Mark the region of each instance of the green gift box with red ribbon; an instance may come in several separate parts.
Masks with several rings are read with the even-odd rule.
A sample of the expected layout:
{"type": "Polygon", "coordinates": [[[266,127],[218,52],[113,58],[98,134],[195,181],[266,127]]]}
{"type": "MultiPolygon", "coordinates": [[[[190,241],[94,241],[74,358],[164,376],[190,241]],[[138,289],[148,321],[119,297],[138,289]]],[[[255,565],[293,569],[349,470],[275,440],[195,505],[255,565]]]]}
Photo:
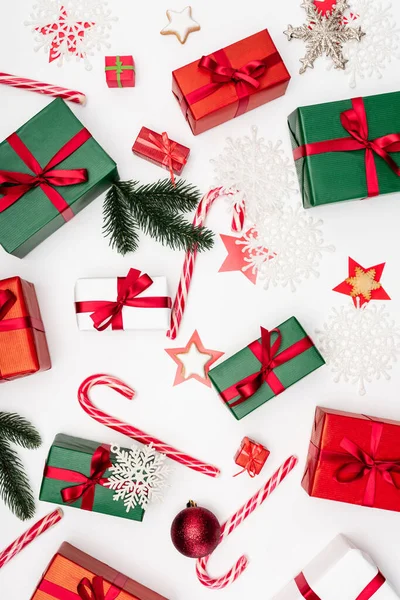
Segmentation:
{"type": "Polygon", "coordinates": [[[84,208],[110,186],[118,176],[116,164],[91,135],[62,99],[56,99],[0,144],[0,243],[7,252],[22,258],[84,208]]]}
{"type": "Polygon", "coordinates": [[[142,522],[145,512],[140,506],[136,506],[128,512],[122,500],[114,500],[115,491],[105,485],[110,474],[109,469],[114,463],[115,459],[109,445],[61,434],[57,434],[49,452],[44,471],[40,494],[40,500],[90,511],[97,512],[142,522]]]}
{"type": "Polygon", "coordinates": [[[261,337],[250,344],[214,368],[210,370],[209,377],[224,403],[238,421],[246,416],[315,370],[324,365],[325,361],[303,328],[295,317],[292,317],[271,331],[261,327],[261,337]]]}
{"type": "Polygon", "coordinates": [[[400,92],[390,93],[302,107],[298,108],[289,116],[288,121],[297,173],[304,207],[308,208],[320,205],[365,198],[400,191],[400,92]]]}

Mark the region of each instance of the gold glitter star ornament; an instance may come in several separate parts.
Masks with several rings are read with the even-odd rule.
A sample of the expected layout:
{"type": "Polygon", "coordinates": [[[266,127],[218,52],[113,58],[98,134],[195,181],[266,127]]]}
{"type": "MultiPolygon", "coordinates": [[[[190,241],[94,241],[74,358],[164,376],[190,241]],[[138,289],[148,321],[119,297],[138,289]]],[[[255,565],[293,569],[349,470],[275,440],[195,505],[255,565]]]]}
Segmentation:
{"type": "Polygon", "coordinates": [[[343,44],[351,40],[360,41],[365,34],[360,27],[356,28],[348,26],[342,14],[349,8],[347,0],[339,0],[332,6],[332,10],[328,11],[324,14],[319,11],[313,0],[303,0],[301,7],[305,9],[308,22],[299,27],[293,27],[289,25],[287,30],[284,32],[289,41],[293,39],[300,39],[305,42],[307,51],[305,57],[300,60],[302,66],[299,73],[302,74],[309,68],[314,68],[314,63],[317,58],[324,55],[332,59],[336,69],[344,69],[347,62],[343,54],[343,44]]]}

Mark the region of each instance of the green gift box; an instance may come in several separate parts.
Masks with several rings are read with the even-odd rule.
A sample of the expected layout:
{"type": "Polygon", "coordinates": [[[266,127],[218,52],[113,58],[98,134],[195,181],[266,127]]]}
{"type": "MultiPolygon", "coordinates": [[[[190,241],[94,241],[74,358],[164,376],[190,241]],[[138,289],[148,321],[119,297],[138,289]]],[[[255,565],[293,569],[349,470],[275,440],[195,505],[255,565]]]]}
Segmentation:
{"type": "Polygon", "coordinates": [[[45,468],[39,498],[40,500],[138,521],[142,521],[144,516],[144,509],[137,505],[128,512],[122,500],[114,500],[115,491],[103,485],[110,475],[109,465],[115,463],[115,456],[107,445],[58,433],[50,449],[45,468]]]}
{"type": "Polygon", "coordinates": [[[305,208],[400,191],[400,114],[400,92],[389,93],[297,108],[289,117],[288,121],[298,178],[305,208]]]}
{"type": "Polygon", "coordinates": [[[62,99],[56,99],[8,138],[0,144],[0,243],[7,252],[22,258],[84,208],[110,186],[118,176],[116,164],[89,133],[62,99]]]}
{"type": "Polygon", "coordinates": [[[272,331],[261,328],[262,336],[211,370],[208,375],[221,398],[236,419],[240,420],[277,395],[318,368],[326,363],[303,328],[295,317],[291,317],[272,331]]]}

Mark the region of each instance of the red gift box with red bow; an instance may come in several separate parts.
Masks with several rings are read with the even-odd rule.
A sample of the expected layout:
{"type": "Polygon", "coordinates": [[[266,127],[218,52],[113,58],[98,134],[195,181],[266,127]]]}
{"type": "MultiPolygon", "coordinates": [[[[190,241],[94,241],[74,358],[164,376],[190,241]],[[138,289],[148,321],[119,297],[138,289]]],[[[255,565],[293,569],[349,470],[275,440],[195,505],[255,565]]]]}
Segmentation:
{"type": "Polygon", "coordinates": [[[171,180],[174,181],[173,174],[181,175],[189,157],[190,152],[189,148],[170,139],[166,132],[160,134],[146,127],[142,127],[132,148],[133,153],[140,157],[166,169],[170,172],[171,180]]]}
{"type": "Polygon", "coordinates": [[[246,437],[242,440],[241,445],[234,458],[236,464],[242,467],[242,471],[239,472],[238,475],[246,471],[248,472],[251,477],[258,475],[261,471],[270,454],[270,451],[262,445],[246,437]]]}

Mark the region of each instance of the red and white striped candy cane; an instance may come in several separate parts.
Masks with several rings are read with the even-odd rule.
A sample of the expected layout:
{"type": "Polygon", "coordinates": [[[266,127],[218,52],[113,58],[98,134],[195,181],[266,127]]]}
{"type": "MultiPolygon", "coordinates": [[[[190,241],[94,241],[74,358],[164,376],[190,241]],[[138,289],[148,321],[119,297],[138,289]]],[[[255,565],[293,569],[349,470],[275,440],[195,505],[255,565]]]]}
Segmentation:
{"type": "Polygon", "coordinates": [[[60,97],[68,101],[84,105],[86,101],[86,97],[83,93],[58,86],[12,75],[5,73],[0,73],[0,84],[8,85],[13,87],[20,88],[30,91],[36,92],[54,97],[60,97]]]}
{"type": "MultiPolygon", "coordinates": [[[[297,457],[291,456],[285,462],[274,474],[266,484],[222,526],[220,543],[238,527],[256,508],[260,506],[285,478],[297,464],[297,457]]],[[[214,589],[221,589],[231,584],[241,575],[248,565],[248,560],[245,556],[241,556],[236,563],[224,576],[217,578],[210,577],[207,571],[208,562],[212,555],[198,559],[196,565],[196,573],[199,580],[204,586],[214,589]]]]}
{"type": "Polygon", "coordinates": [[[220,474],[219,468],[200,461],[186,454],[133,426],[107,414],[94,406],[89,397],[90,390],[97,385],[105,385],[113,389],[123,396],[130,400],[134,397],[135,393],[133,389],[124,383],[118,378],[104,374],[98,374],[88,377],[80,386],[78,392],[78,399],[82,407],[89,416],[106,426],[135,440],[146,445],[152,444],[156,451],[166,455],[171,459],[189,468],[214,478],[220,474]]]}
{"type": "Polygon", "coordinates": [[[234,204],[233,210],[232,225],[231,224],[232,231],[237,232],[242,232],[245,220],[245,204],[243,200],[234,204]]]}

